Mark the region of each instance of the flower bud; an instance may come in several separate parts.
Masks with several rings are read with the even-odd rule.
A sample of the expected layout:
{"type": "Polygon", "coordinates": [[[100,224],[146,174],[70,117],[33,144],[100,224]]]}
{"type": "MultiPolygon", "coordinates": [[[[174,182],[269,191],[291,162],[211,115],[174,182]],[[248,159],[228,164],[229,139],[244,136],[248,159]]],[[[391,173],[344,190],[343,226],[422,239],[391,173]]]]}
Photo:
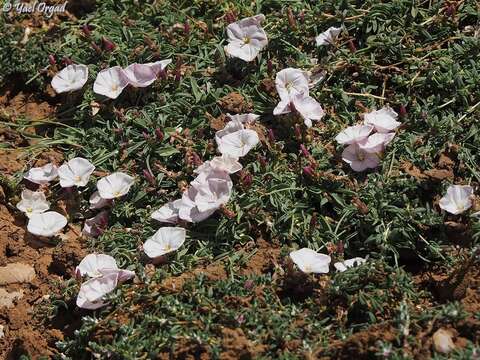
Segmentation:
{"type": "Polygon", "coordinates": [[[150,140],[150,136],[147,132],[143,131],[142,133],[143,137],[146,141],[149,141],[150,140]]]}
{"type": "Polygon", "coordinates": [[[295,124],[294,130],[295,136],[297,140],[301,140],[302,138],[301,129],[299,125],[297,124],[295,124]]]}
{"type": "Polygon", "coordinates": [[[292,30],[295,30],[296,28],[296,21],[292,11],[290,7],[287,10],[287,14],[289,25],[292,30]]]}
{"type": "Polygon", "coordinates": [[[306,175],[310,177],[315,177],[315,173],[313,168],[309,165],[303,168],[303,173],[306,175]]]}
{"type": "Polygon", "coordinates": [[[156,128],[155,131],[156,136],[157,140],[162,141],[164,139],[164,135],[162,131],[161,132],[160,128],[156,128]]]}
{"type": "Polygon", "coordinates": [[[90,37],[91,36],[91,32],[90,27],[86,24],[85,23],[82,27],[82,31],[83,33],[86,37],[90,37]]]}
{"type": "Polygon", "coordinates": [[[300,144],[300,148],[301,152],[302,153],[304,157],[309,158],[311,156],[309,152],[305,146],[304,144],[300,144]]]}
{"type": "Polygon", "coordinates": [[[229,11],[225,15],[225,19],[228,24],[230,24],[234,22],[235,22],[236,18],[235,14],[234,13],[229,11]]]}
{"type": "Polygon", "coordinates": [[[267,62],[267,73],[270,75],[272,75],[273,71],[273,63],[271,59],[268,59],[267,62]]]}
{"type": "Polygon", "coordinates": [[[304,23],[305,19],[305,11],[303,10],[299,13],[298,17],[301,23],[304,23]]]}
{"type": "Polygon", "coordinates": [[[105,51],[112,52],[114,49],[115,51],[116,46],[113,42],[105,37],[102,37],[102,45],[105,51]]]}
{"type": "Polygon", "coordinates": [[[56,64],[56,60],[54,56],[51,53],[48,57],[50,65],[52,65],[52,66],[56,64]]]}
{"type": "Polygon", "coordinates": [[[250,279],[248,280],[246,280],[244,284],[244,289],[248,290],[252,289],[254,285],[254,281],[250,279]]]}
{"type": "Polygon", "coordinates": [[[198,166],[202,165],[203,162],[200,157],[196,152],[192,152],[192,160],[194,165],[198,167],[198,166]]]}
{"type": "Polygon", "coordinates": [[[63,65],[67,66],[73,64],[73,62],[70,58],[66,57],[65,56],[62,60],[63,65]]]}
{"type": "Polygon", "coordinates": [[[243,186],[248,187],[250,187],[253,181],[253,178],[251,174],[249,173],[248,173],[243,176],[242,181],[243,186]]]}
{"type": "Polygon", "coordinates": [[[399,109],[399,113],[400,117],[405,117],[407,115],[407,111],[405,106],[403,105],[401,105],[399,109]]]}
{"type": "Polygon", "coordinates": [[[143,174],[146,180],[153,186],[157,185],[156,184],[156,180],[154,176],[147,170],[149,169],[143,169],[143,174]]]}
{"type": "Polygon", "coordinates": [[[190,25],[187,19],[184,23],[184,34],[188,36],[190,33],[190,25]]]}
{"type": "Polygon", "coordinates": [[[351,40],[348,40],[348,46],[351,52],[354,53],[358,50],[357,49],[353,41],[354,40],[349,39],[351,40]]]}
{"type": "Polygon", "coordinates": [[[267,162],[265,158],[266,157],[264,157],[260,155],[259,156],[258,154],[257,159],[262,167],[262,168],[266,168],[267,164],[267,162]]]}
{"type": "Polygon", "coordinates": [[[267,131],[267,135],[269,139],[272,143],[276,141],[275,136],[273,130],[274,129],[269,128],[267,131]]]}
{"type": "Polygon", "coordinates": [[[318,216],[314,213],[311,218],[310,222],[310,226],[312,227],[316,227],[318,223],[317,217],[318,216]]]}

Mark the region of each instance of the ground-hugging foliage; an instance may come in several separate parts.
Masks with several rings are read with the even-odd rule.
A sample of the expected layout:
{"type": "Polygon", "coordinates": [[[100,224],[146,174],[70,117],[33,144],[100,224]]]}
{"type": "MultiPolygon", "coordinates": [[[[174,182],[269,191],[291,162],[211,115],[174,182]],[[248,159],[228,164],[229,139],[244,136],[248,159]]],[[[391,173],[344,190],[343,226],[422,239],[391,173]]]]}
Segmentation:
{"type": "MultiPolygon", "coordinates": [[[[31,149],[34,154],[53,144],[70,156],[83,156],[107,173],[119,169],[136,176],[136,184],[125,199],[115,204],[108,231],[90,244],[92,249],[113,255],[121,266],[137,271],[138,283],[122,285],[112,296],[111,305],[97,312],[84,313],[81,327],[57,347],[69,359],[93,357],[123,359],[194,356],[219,357],[228,353],[226,327],[247,343],[238,356],[291,359],[309,356],[347,358],[350,354],[335,343],[379,323],[388,335],[383,342],[373,342],[357,356],[398,359],[422,356],[418,335],[428,326],[455,325],[472,316],[460,303],[440,304],[430,291],[413,278],[420,272],[441,268],[446,274],[459,267],[474,251],[480,232],[479,222],[467,217],[451,218],[440,212],[437,203],[450,183],[476,184],[480,181],[480,138],[478,120],[480,95],[480,9],[476,1],[445,2],[441,1],[284,1],[231,2],[215,1],[98,1],[95,10],[59,22],[48,31],[36,30],[24,46],[17,43],[23,35],[20,23],[3,20],[0,61],[2,81],[23,81],[42,98],[55,71],[48,67],[48,54],[53,54],[59,63],[64,56],[90,67],[90,80],[78,96],[56,96],[62,102],[55,117],[37,123],[46,137],[31,149]],[[228,112],[252,112],[261,115],[259,132],[273,129],[275,140],[268,138],[241,160],[245,172],[253,176],[252,184],[235,175],[234,195],[226,206],[233,216],[218,213],[202,223],[188,226],[186,246],[152,272],[138,248],[159,226],[148,217],[153,210],[180,196],[182,187],[193,178],[192,152],[207,160],[215,155],[213,120],[228,112]],[[340,130],[359,121],[362,110],[379,108],[387,104],[401,113],[402,126],[376,171],[356,174],[338,157],[342,149],[333,139],[340,130]],[[310,130],[301,127],[297,134],[291,119],[271,115],[278,99],[272,84],[276,72],[287,67],[325,70],[325,78],[310,92],[328,114],[310,130]],[[98,114],[91,115],[92,102],[97,100],[91,86],[98,71],[109,66],[142,63],[172,57],[166,78],[145,89],[127,89],[116,101],[104,101],[98,114]],[[263,12],[269,45],[255,62],[247,64],[224,57],[226,13],[241,18],[263,12]],[[289,248],[310,247],[337,258],[370,257],[367,265],[345,273],[298,279],[286,260],[289,248]],[[242,270],[256,250],[252,243],[262,239],[281,252],[261,270],[242,275],[242,270]],[[346,28],[336,46],[316,48],[314,37],[334,24],[346,28]],[[452,240],[446,220],[467,224],[465,249],[451,252],[452,240]],[[205,275],[190,276],[180,291],[172,291],[161,285],[170,277],[190,272],[194,269],[205,269],[205,275]],[[303,142],[317,163],[316,177],[306,176],[301,169],[310,162],[298,150],[303,142]],[[440,179],[427,171],[439,169],[442,155],[452,159],[451,175],[440,179]],[[117,44],[114,52],[96,51],[91,44],[100,44],[103,36],[117,44]],[[229,107],[222,99],[234,91],[245,97],[241,106],[229,107]],[[220,275],[212,280],[207,267],[212,263],[221,264],[220,275]],[[145,168],[156,176],[155,187],[142,175],[145,168]],[[80,28],[87,23],[93,29],[88,37],[80,28]],[[165,135],[159,140],[157,128],[165,135]]],[[[76,311],[72,301],[78,288],[72,279],[53,304],[52,312],[76,311]]],[[[470,341],[450,358],[472,358],[478,337],[461,333],[470,341]]],[[[82,207],[86,209],[95,181],[84,192],[82,207]]],[[[16,129],[20,131],[33,124],[18,118],[16,129]]]]}

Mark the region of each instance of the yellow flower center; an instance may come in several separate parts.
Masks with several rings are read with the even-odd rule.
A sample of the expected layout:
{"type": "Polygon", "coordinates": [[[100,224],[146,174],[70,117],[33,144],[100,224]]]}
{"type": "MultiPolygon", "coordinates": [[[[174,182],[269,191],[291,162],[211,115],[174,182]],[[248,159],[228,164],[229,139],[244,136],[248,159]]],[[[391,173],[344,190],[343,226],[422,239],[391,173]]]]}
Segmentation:
{"type": "Polygon", "coordinates": [[[249,37],[245,37],[243,40],[244,44],[249,44],[251,40],[251,38],[249,37]]]}
{"type": "Polygon", "coordinates": [[[81,177],[77,175],[78,176],[75,176],[74,180],[77,182],[81,181],[81,177]]]}
{"type": "Polygon", "coordinates": [[[116,92],[118,90],[118,86],[119,85],[115,84],[111,86],[113,87],[110,89],[114,92],[116,92]]]}
{"type": "Polygon", "coordinates": [[[116,191],[112,194],[116,197],[120,196],[120,192],[118,191],[116,191]]]}
{"type": "Polygon", "coordinates": [[[359,161],[364,161],[365,159],[365,155],[364,153],[360,151],[361,152],[357,152],[357,157],[359,161]]]}
{"type": "Polygon", "coordinates": [[[29,206],[26,210],[27,213],[29,213],[33,212],[33,209],[30,207],[29,206]]]}

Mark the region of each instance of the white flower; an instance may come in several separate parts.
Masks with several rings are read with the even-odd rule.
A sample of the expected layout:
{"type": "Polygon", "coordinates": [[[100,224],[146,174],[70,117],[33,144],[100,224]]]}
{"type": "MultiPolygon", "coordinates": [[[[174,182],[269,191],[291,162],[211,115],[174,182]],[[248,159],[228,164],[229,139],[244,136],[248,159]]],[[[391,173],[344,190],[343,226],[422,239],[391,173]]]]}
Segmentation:
{"type": "Polygon", "coordinates": [[[158,78],[159,73],[165,69],[172,61],[171,59],[167,59],[165,60],[164,60],[143,64],[149,66],[152,68],[158,78]]]}
{"type": "Polygon", "coordinates": [[[106,305],[106,302],[103,300],[106,295],[111,292],[115,289],[118,283],[118,274],[112,273],[107,275],[93,278],[83,283],[80,288],[77,298],[76,303],[78,307],[86,309],[93,310],[97,309],[106,305]]]}
{"type": "Polygon", "coordinates": [[[34,192],[26,189],[22,191],[21,198],[23,199],[17,203],[17,208],[26,214],[26,216],[30,218],[33,214],[37,214],[45,212],[49,209],[50,203],[46,199],[46,195],[42,192],[34,192]]]}
{"type": "Polygon", "coordinates": [[[32,168],[24,175],[24,179],[26,179],[32,182],[40,185],[47,184],[57,178],[58,174],[58,167],[52,164],[53,163],[49,163],[41,167],[32,168]]]}
{"type": "Polygon", "coordinates": [[[294,263],[298,266],[301,271],[305,273],[329,273],[329,265],[331,261],[331,257],[327,255],[318,253],[316,251],[306,248],[301,249],[290,253],[290,257],[294,263]]]}
{"type": "Polygon", "coordinates": [[[312,124],[312,120],[317,121],[321,119],[325,115],[324,111],[321,106],[316,100],[309,96],[305,95],[296,95],[291,98],[292,99],[282,100],[274,110],[273,113],[275,115],[285,114],[295,110],[298,112],[303,119],[306,126],[311,128],[312,124]]]}
{"type": "Polygon", "coordinates": [[[56,93],[60,93],[73,91],[81,89],[88,80],[88,68],[86,65],[78,64],[72,64],[63,69],[52,78],[51,84],[56,93]]]}
{"type": "Polygon", "coordinates": [[[179,217],[178,214],[179,213],[178,208],[176,208],[173,204],[173,202],[169,202],[161,207],[161,208],[155,211],[151,214],[151,218],[152,218],[160,222],[170,223],[174,223],[178,222],[179,217]]]}
{"type": "Polygon", "coordinates": [[[236,132],[245,129],[245,126],[241,123],[243,122],[235,120],[227,123],[223,129],[216,132],[215,137],[215,139],[217,143],[217,145],[220,145],[221,141],[221,139],[225,136],[236,132]]]}
{"type": "Polygon", "coordinates": [[[196,186],[197,192],[194,201],[197,207],[200,212],[204,212],[210,210],[216,210],[222,205],[228,202],[231,194],[231,188],[229,185],[229,181],[227,180],[215,178],[212,178],[207,180],[199,186],[196,186]]]}
{"type": "Polygon", "coordinates": [[[129,81],[123,69],[119,66],[115,66],[110,68],[105,69],[99,72],[93,86],[93,91],[98,94],[106,96],[110,98],[115,99],[120,95],[123,90],[129,83],[129,81]]]}
{"type": "Polygon", "coordinates": [[[100,209],[111,205],[111,200],[105,199],[103,199],[100,195],[98,191],[96,191],[90,196],[89,201],[90,205],[90,209],[100,209]]]}
{"type": "Polygon", "coordinates": [[[220,153],[229,155],[235,157],[240,157],[244,156],[254,147],[258,144],[259,140],[258,134],[254,130],[248,129],[243,129],[245,130],[240,130],[222,137],[219,145],[218,149],[220,153]]]}
{"type": "Polygon", "coordinates": [[[358,144],[350,144],[342,153],[342,158],[345,162],[349,164],[352,169],[357,172],[360,172],[370,168],[375,168],[379,165],[380,161],[379,156],[375,153],[370,153],[365,151],[360,148],[358,144]]]}
{"type": "Polygon", "coordinates": [[[86,159],[79,157],[77,157],[70,160],[58,168],[58,173],[60,180],[60,186],[63,187],[82,186],[86,186],[90,177],[96,167],[86,159]]]}
{"type": "MultiPolygon", "coordinates": [[[[159,73],[162,70],[166,67],[165,61],[161,62],[142,64],[135,63],[130,65],[123,70],[128,79],[130,85],[137,87],[146,87],[153,83],[156,80],[159,73]]],[[[167,60],[170,62],[172,60],[167,60]]]]}
{"type": "Polygon", "coordinates": [[[195,187],[191,186],[188,190],[184,192],[181,199],[174,201],[173,206],[179,209],[179,218],[186,221],[193,222],[199,222],[204,220],[211,216],[215,211],[217,209],[211,209],[204,211],[200,211],[197,206],[195,202],[195,198],[198,193],[198,191],[195,187]]]}
{"type": "Polygon", "coordinates": [[[473,204],[472,200],[473,196],[473,187],[466,185],[452,185],[448,187],[447,192],[445,196],[441,198],[439,204],[440,208],[452,214],[457,215],[462,213],[470,208],[473,204]]]}
{"type": "Polygon", "coordinates": [[[369,153],[379,153],[383,152],[387,144],[389,144],[393,139],[396,133],[392,132],[393,133],[375,133],[369,136],[367,139],[362,142],[358,143],[359,147],[363,150],[369,153]]]}
{"type": "Polygon", "coordinates": [[[42,213],[34,214],[30,217],[27,227],[27,230],[34,235],[46,237],[50,237],[56,234],[65,227],[67,223],[67,219],[62,215],[56,212],[52,211],[42,213]]]}
{"type": "Polygon", "coordinates": [[[232,121],[236,121],[241,123],[243,124],[248,123],[246,124],[251,124],[255,122],[260,116],[252,113],[243,114],[239,114],[233,115],[227,113],[227,117],[232,121]]]}
{"type": "Polygon", "coordinates": [[[336,40],[338,36],[341,32],[342,31],[341,27],[337,28],[335,27],[331,27],[319,35],[315,38],[317,46],[321,46],[333,44],[336,40]]]}
{"type": "Polygon", "coordinates": [[[335,138],[336,141],[341,144],[355,144],[363,141],[368,138],[368,137],[375,127],[372,125],[355,125],[347,128],[339,133],[335,138]]]}
{"type": "Polygon", "coordinates": [[[120,172],[116,172],[101,179],[97,182],[97,187],[100,197],[104,199],[112,199],[121,197],[127,194],[134,182],[134,178],[124,173],[120,172]]]}
{"type": "Polygon", "coordinates": [[[374,126],[376,131],[380,133],[387,133],[393,131],[399,127],[401,123],[397,121],[398,115],[394,110],[389,107],[383,107],[382,109],[373,111],[369,113],[364,114],[364,119],[365,124],[370,124],[374,126]]]}
{"type": "Polygon", "coordinates": [[[86,219],[82,233],[87,236],[94,237],[94,238],[100,236],[105,230],[108,224],[108,213],[105,209],[92,218],[86,219]]]}
{"type": "Polygon", "coordinates": [[[302,95],[309,96],[309,77],[308,73],[299,69],[291,68],[286,68],[277,73],[275,81],[276,88],[280,98],[283,101],[289,100],[296,95],[302,95]]]}
{"type": "Polygon", "coordinates": [[[223,154],[222,156],[218,156],[214,157],[211,161],[207,161],[193,171],[198,174],[204,172],[219,171],[223,171],[229,173],[227,174],[232,174],[241,170],[243,166],[238,162],[238,158],[227,154],[223,154]]]}
{"type": "Polygon", "coordinates": [[[93,253],[85,256],[76,268],[75,272],[81,276],[97,277],[101,277],[103,275],[102,270],[118,270],[118,266],[115,259],[111,256],[103,254],[93,253]]]}
{"type": "Polygon", "coordinates": [[[151,237],[144,243],[143,248],[146,255],[151,258],[158,258],[170,252],[175,251],[182,246],[184,242],[186,237],[186,233],[185,229],[177,227],[162,227],[151,237]]]}
{"type": "Polygon", "coordinates": [[[268,43],[267,35],[261,26],[261,22],[266,18],[261,14],[256,16],[243,19],[227,26],[228,45],[224,47],[224,49],[227,55],[249,62],[254,60],[260,52],[268,43]]]}
{"type": "Polygon", "coordinates": [[[334,263],[334,266],[338,272],[343,272],[352,267],[358,266],[366,262],[367,260],[363,258],[359,257],[354,257],[356,258],[349,259],[342,262],[338,262],[334,263]]]}

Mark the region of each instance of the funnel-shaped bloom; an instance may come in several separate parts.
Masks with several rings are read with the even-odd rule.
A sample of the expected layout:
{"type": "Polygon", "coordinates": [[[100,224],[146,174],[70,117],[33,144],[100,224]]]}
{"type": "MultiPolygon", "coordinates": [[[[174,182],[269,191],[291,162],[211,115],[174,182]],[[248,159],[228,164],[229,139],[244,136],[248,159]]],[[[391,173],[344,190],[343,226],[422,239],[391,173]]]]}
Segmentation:
{"type": "Polygon", "coordinates": [[[398,115],[394,110],[389,107],[384,107],[379,110],[373,111],[364,115],[365,124],[369,124],[374,126],[376,131],[380,133],[387,133],[393,131],[399,127],[401,123],[397,121],[398,115]]]}
{"type": "Polygon", "coordinates": [[[363,150],[369,153],[380,153],[384,151],[387,144],[389,144],[393,139],[396,133],[392,132],[393,133],[375,133],[369,136],[367,139],[362,142],[358,143],[359,147],[363,150]]]}
{"type": "Polygon", "coordinates": [[[380,160],[376,153],[370,153],[360,148],[359,144],[353,144],[346,147],[342,153],[342,159],[349,164],[352,169],[357,172],[360,172],[370,168],[375,168],[380,164],[380,160]]]}
{"type": "Polygon", "coordinates": [[[112,201],[107,199],[103,199],[100,195],[98,191],[96,191],[90,196],[89,201],[90,205],[90,209],[100,209],[105,207],[110,206],[112,201]]]}
{"type": "Polygon", "coordinates": [[[158,258],[170,252],[175,251],[182,246],[184,242],[186,237],[186,233],[185,229],[178,227],[162,227],[151,237],[144,243],[143,248],[146,255],[151,258],[158,258]]]}
{"type": "Polygon", "coordinates": [[[302,95],[309,96],[309,74],[306,72],[299,69],[291,68],[286,68],[277,73],[275,81],[276,88],[280,98],[282,101],[286,101],[292,98],[297,95],[302,95]]]}
{"type": "Polygon", "coordinates": [[[342,262],[338,262],[334,263],[334,266],[338,272],[343,272],[347,270],[349,268],[358,266],[366,262],[367,260],[363,258],[359,257],[354,257],[356,258],[349,259],[342,262]]]}
{"type": "Polygon", "coordinates": [[[227,174],[232,174],[241,170],[243,166],[238,162],[238,158],[227,154],[223,154],[222,156],[216,156],[211,160],[204,163],[193,171],[198,174],[204,172],[219,171],[223,171],[229,173],[227,174]]]}
{"type": "Polygon", "coordinates": [[[191,186],[188,190],[184,192],[181,199],[174,201],[173,206],[179,209],[179,218],[186,221],[191,222],[199,222],[204,220],[211,216],[215,211],[217,209],[211,209],[204,211],[199,210],[195,201],[195,198],[198,193],[198,191],[195,187],[191,186]]]}
{"type": "Polygon", "coordinates": [[[128,78],[122,68],[118,66],[110,67],[99,72],[93,86],[93,91],[98,94],[103,95],[110,98],[115,99],[120,95],[123,90],[129,83],[128,78]]]}
{"type": "Polygon", "coordinates": [[[78,64],[80,65],[72,64],[63,69],[53,77],[51,84],[56,93],[62,93],[66,92],[75,91],[81,89],[88,80],[88,67],[84,65],[78,64]]]}
{"type": "Polygon", "coordinates": [[[194,199],[198,209],[201,212],[218,209],[222,205],[228,202],[231,194],[231,188],[228,181],[224,179],[212,178],[207,180],[199,186],[196,186],[197,190],[197,193],[194,199]]]}
{"type": "Polygon", "coordinates": [[[335,27],[331,27],[324,32],[320,34],[315,38],[317,47],[318,46],[322,46],[334,44],[338,36],[341,32],[342,31],[341,27],[337,28],[335,27]]]}
{"type": "Polygon", "coordinates": [[[58,174],[58,170],[57,166],[53,165],[51,162],[41,167],[32,168],[24,175],[24,179],[26,179],[31,182],[41,185],[43,184],[47,184],[57,178],[58,174]]]}
{"type": "Polygon", "coordinates": [[[247,62],[253,61],[264,47],[268,44],[267,36],[260,23],[266,18],[261,14],[253,17],[246,18],[231,24],[227,26],[228,45],[224,47],[225,53],[230,56],[238,58],[247,62]]]}
{"type": "Polygon", "coordinates": [[[86,159],[79,157],[77,157],[70,160],[58,168],[58,173],[60,180],[60,186],[63,187],[82,186],[86,186],[90,177],[96,167],[86,159]]]}
{"type": "Polygon", "coordinates": [[[341,144],[354,144],[359,143],[367,139],[371,132],[373,131],[374,127],[373,125],[353,125],[355,126],[350,126],[344,130],[339,133],[335,138],[336,141],[341,144]]]}
{"type": "Polygon", "coordinates": [[[298,250],[290,252],[290,257],[294,263],[298,266],[301,271],[305,273],[329,273],[329,265],[331,261],[331,257],[327,255],[318,253],[315,251],[307,248],[303,248],[298,250]]]}
{"type": "Polygon", "coordinates": [[[116,172],[101,179],[97,182],[97,188],[101,198],[106,199],[112,199],[121,197],[127,194],[134,182],[134,178],[124,173],[120,172],[116,172]]]}
{"type": "Polygon", "coordinates": [[[76,268],[75,273],[80,277],[85,275],[89,277],[96,278],[114,273],[117,274],[119,282],[122,282],[134,277],[135,273],[132,271],[121,269],[119,269],[117,264],[114,258],[108,255],[102,254],[95,253],[85,256],[76,268]]]}
{"type": "Polygon", "coordinates": [[[241,121],[233,120],[229,122],[228,122],[222,130],[217,131],[215,135],[215,139],[217,143],[217,145],[220,145],[221,141],[221,139],[225,136],[236,132],[245,129],[245,127],[241,121]]]}
{"type": "Polygon", "coordinates": [[[240,157],[244,156],[254,147],[258,144],[259,140],[258,134],[254,130],[248,129],[243,129],[230,134],[226,135],[222,137],[219,144],[218,149],[220,153],[229,155],[235,157],[240,157]]]}
{"type": "Polygon", "coordinates": [[[108,224],[108,212],[105,210],[99,213],[95,216],[86,220],[82,232],[84,235],[89,236],[95,238],[101,235],[105,230],[108,224]]]}
{"type": "Polygon", "coordinates": [[[296,95],[289,99],[280,101],[276,107],[273,112],[274,115],[286,114],[296,110],[303,119],[306,126],[311,128],[312,124],[312,121],[318,121],[325,115],[324,111],[321,106],[316,100],[311,97],[307,95],[296,95]]]}
{"type": "Polygon", "coordinates": [[[118,274],[112,273],[107,275],[93,278],[85,282],[81,285],[80,290],[77,297],[76,303],[78,307],[85,309],[93,310],[97,309],[106,305],[106,302],[104,301],[104,297],[115,289],[118,284],[118,274]]]}
{"type": "Polygon", "coordinates": [[[177,222],[179,218],[178,214],[179,212],[178,208],[175,207],[173,202],[169,202],[161,207],[161,208],[155,211],[151,214],[151,218],[152,218],[160,222],[168,223],[172,223],[173,224],[177,222]]]}
{"type": "Polygon", "coordinates": [[[466,185],[452,185],[448,187],[445,196],[441,198],[439,204],[440,208],[452,214],[457,215],[462,213],[467,210],[472,206],[473,202],[472,200],[473,196],[473,187],[466,185]]]}
{"type": "Polygon", "coordinates": [[[67,223],[67,219],[62,215],[56,212],[52,211],[42,213],[34,214],[30,217],[27,227],[28,232],[34,235],[46,237],[50,237],[55,235],[59,232],[65,227],[67,223]]]}
{"type": "Polygon", "coordinates": [[[22,199],[21,201],[17,203],[17,208],[26,214],[26,216],[30,218],[32,215],[37,214],[43,213],[49,209],[50,203],[46,199],[44,192],[34,192],[26,189],[23,190],[21,195],[22,199]]]}
{"type": "Polygon", "coordinates": [[[157,78],[159,74],[171,61],[170,59],[166,60],[150,63],[142,64],[135,63],[130,65],[123,70],[130,84],[135,87],[146,87],[153,83],[157,78]]]}

